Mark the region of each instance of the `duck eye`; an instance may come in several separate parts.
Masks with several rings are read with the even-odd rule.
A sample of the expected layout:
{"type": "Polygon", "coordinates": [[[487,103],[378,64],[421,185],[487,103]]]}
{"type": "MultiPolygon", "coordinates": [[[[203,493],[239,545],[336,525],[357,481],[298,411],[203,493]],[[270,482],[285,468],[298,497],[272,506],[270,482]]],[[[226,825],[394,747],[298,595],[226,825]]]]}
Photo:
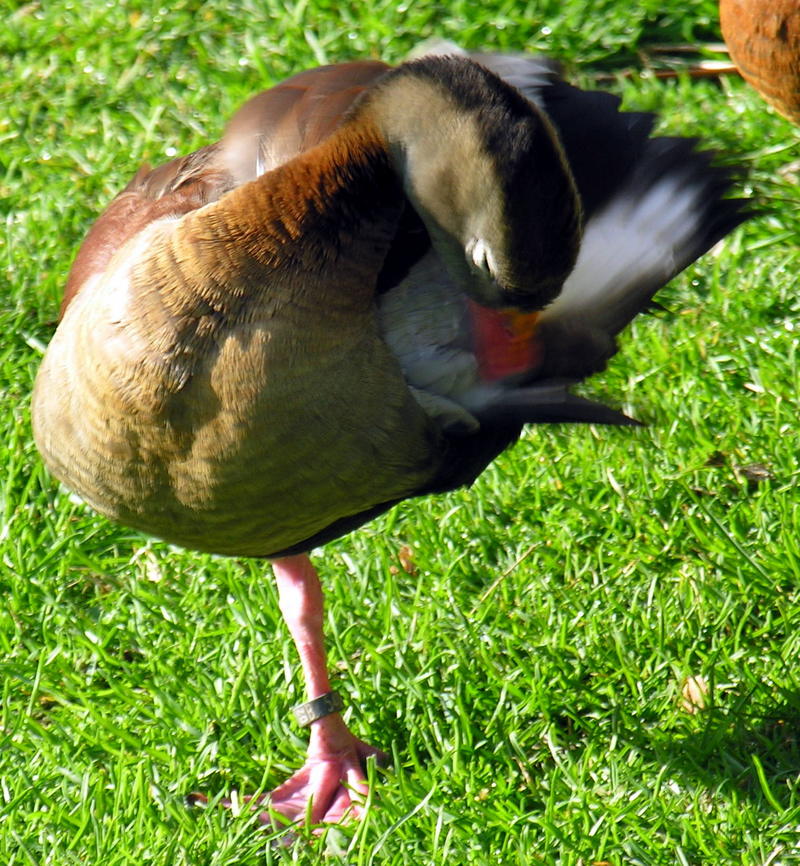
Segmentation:
{"type": "Polygon", "coordinates": [[[483,238],[473,238],[466,244],[466,251],[476,268],[477,268],[488,276],[493,277],[496,271],[496,264],[492,250],[488,243],[483,238]]]}

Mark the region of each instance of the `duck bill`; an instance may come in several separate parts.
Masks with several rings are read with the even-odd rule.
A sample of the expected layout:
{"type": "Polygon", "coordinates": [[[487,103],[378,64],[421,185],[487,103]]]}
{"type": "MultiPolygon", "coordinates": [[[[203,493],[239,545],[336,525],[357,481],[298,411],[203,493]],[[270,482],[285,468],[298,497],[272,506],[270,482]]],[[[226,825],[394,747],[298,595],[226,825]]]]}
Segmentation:
{"type": "Polygon", "coordinates": [[[483,381],[489,382],[529,373],[537,368],[543,362],[542,346],[535,340],[541,312],[525,312],[515,308],[488,308],[468,299],[468,308],[473,336],[475,354],[478,362],[479,375],[483,381]]]}

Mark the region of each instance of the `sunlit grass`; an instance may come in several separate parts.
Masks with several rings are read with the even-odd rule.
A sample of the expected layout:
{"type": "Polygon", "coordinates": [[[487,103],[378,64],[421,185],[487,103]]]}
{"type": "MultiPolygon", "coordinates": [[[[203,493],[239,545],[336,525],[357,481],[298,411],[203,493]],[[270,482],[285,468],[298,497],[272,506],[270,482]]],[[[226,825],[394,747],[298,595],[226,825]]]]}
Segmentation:
{"type": "Polygon", "coordinates": [[[161,864],[165,866],[340,861],[350,864],[743,864],[788,863],[800,856],[800,698],[796,662],[800,652],[798,454],[798,133],[737,79],[661,81],[637,75],[607,83],[631,109],[658,110],[669,133],[697,135],[743,161],[746,187],[775,210],[740,230],[662,293],[669,312],[637,321],[615,363],[587,389],[648,423],[642,430],[538,429],[495,462],[470,491],[405,504],[317,557],[326,586],[330,655],[357,734],[395,754],[395,770],[382,774],[365,821],[316,843],[274,848],[245,813],[185,808],[186,792],[266,791],[299,764],[305,743],[287,713],[303,692],[265,564],[185,553],[110,524],[71,500],[42,470],[30,436],[28,402],[35,369],[50,336],[68,264],[89,223],[143,161],[157,162],[215,139],[233,109],[254,91],[306,66],[363,55],[398,60],[418,39],[437,34],[477,47],[552,52],[585,84],[597,72],[636,68],[648,43],[718,39],[715,2],[692,0],[665,14],[662,2],[623,3],[618,0],[473,3],[205,2],[86,4],[57,1],[8,6],[0,36],[0,194],[5,244],[0,242],[0,415],[3,427],[0,485],[0,659],[3,699],[0,721],[0,861],[9,864],[161,864]],[[708,686],[704,710],[689,713],[681,694],[688,677],[702,677],[708,686]],[[412,549],[413,574],[403,568],[397,553],[412,549]]]}

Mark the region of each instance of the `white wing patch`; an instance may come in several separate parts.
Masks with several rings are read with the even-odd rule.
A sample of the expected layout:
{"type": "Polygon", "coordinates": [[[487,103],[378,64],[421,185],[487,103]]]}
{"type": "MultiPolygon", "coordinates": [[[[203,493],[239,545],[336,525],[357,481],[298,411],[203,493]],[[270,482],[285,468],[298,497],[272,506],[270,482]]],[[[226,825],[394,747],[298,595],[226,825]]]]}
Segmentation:
{"type": "Polygon", "coordinates": [[[561,293],[543,313],[542,320],[560,317],[576,312],[584,314],[602,305],[613,305],[615,301],[640,287],[650,292],[684,267],[693,256],[685,251],[691,250],[691,241],[700,228],[702,213],[698,206],[702,190],[698,185],[687,186],[685,179],[679,175],[668,177],[643,192],[640,186],[623,190],[599,213],[594,216],[586,225],[576,265],[564,285],[561,293]]]}

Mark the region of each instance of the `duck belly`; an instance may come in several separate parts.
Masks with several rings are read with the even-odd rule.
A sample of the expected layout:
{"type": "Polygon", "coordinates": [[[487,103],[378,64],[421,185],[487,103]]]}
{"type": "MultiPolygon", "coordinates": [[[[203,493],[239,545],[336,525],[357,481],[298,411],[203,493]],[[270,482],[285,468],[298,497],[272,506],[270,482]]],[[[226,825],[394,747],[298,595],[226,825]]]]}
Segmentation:
{"type": "Polygon", "coordinates": [[[339,320],[335,315],[297,318],[293,304],[216,327],[174,325],[146,334],[147,313],[132,319],[119,315],[125,280],[118,286],[86,287],[70,306],[45,356],[35,386],[32,411],[36,442],[50,471],[96,510],[119,522],[187,547],[224,554],[265,556],[303,541],[340,519],[412,494],[436,475],[440,442],[439,430],[410,394],[399,366],[380,337],[373,311],[339,320]]]}

